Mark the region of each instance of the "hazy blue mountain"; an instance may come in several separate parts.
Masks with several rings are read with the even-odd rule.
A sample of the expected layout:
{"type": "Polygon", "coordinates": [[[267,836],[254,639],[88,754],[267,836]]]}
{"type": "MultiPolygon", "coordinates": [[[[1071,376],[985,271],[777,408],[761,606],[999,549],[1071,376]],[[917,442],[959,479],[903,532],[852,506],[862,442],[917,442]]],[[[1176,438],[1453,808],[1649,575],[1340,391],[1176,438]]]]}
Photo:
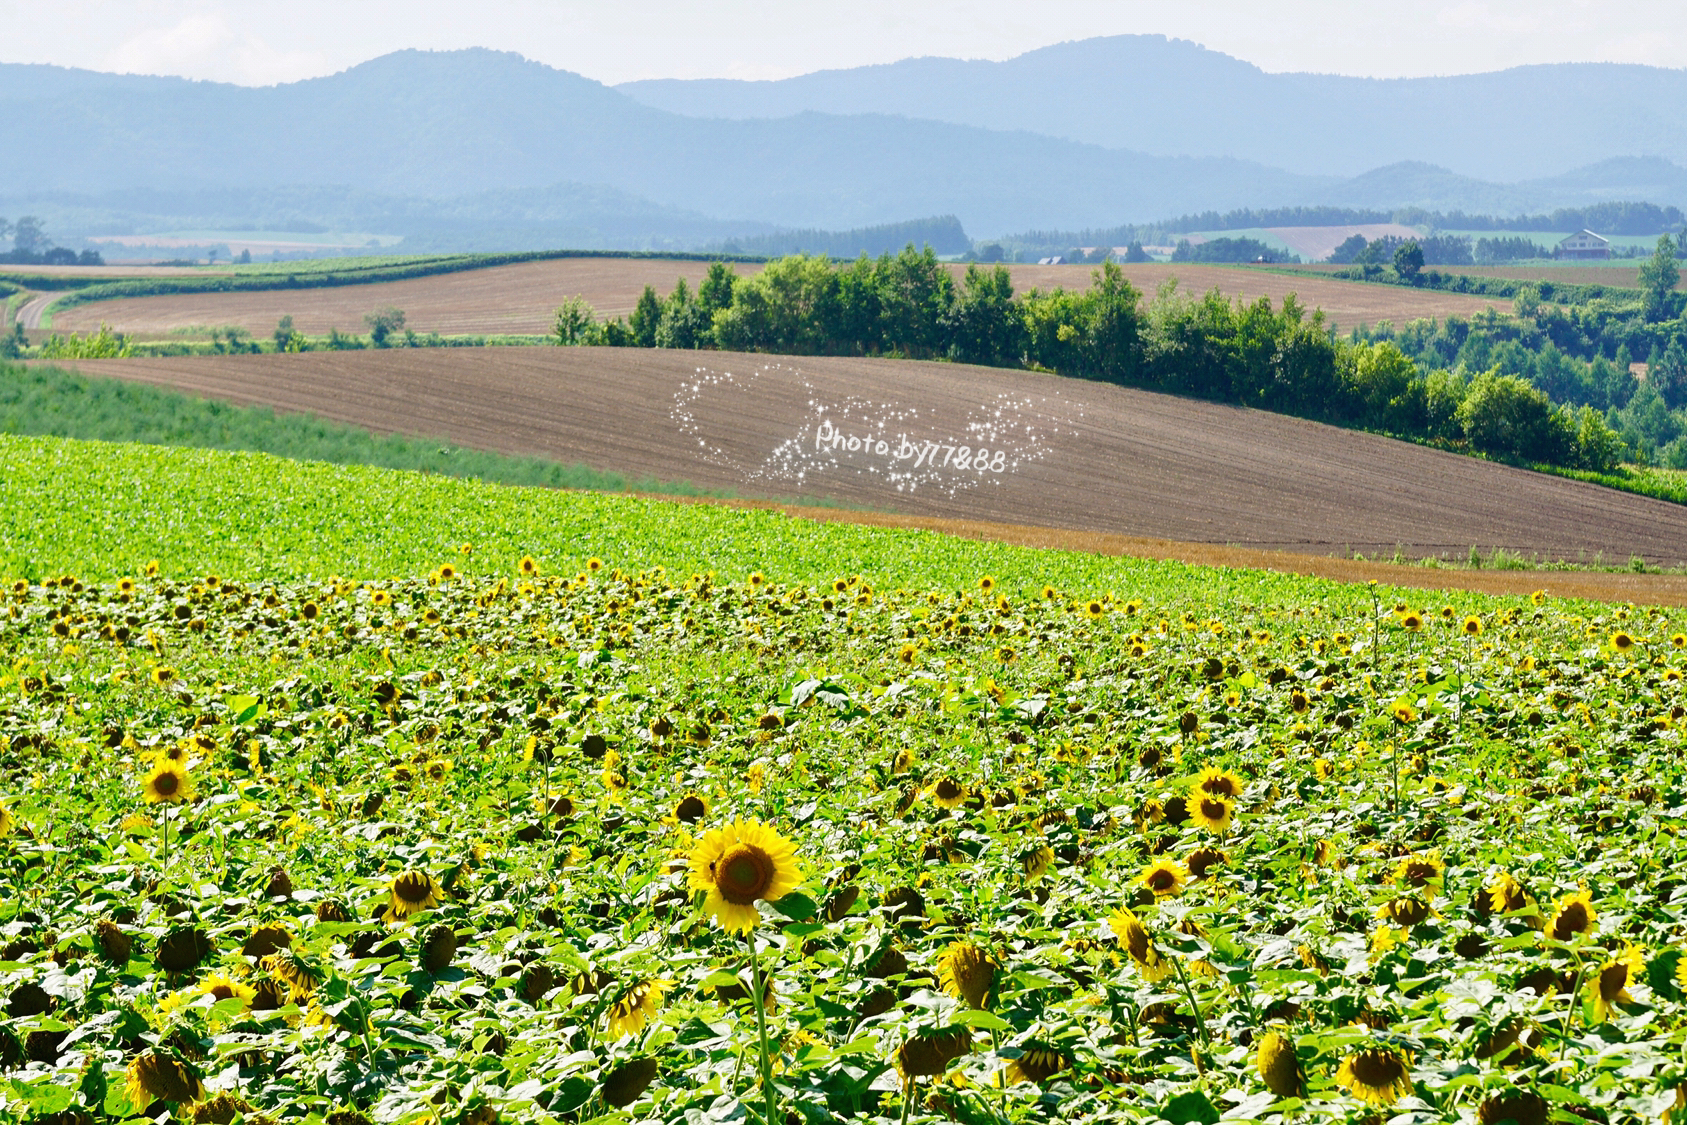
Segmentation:
{"type": "MultiPolygon", "coordinates": [[[[14,140],[0,169],[0,214],[42,213],[54,236],[305,223],[312,227],[405,234],[428,248],[560,245],[674,248],[798,228],[805,237],[953,214],[969,234],[986,239],[1012,230],[1108,227],[1202,211],[1318,204],[1517,213],[1610,198],[1687,204],[1687,172],[1664,158],[1627,156],[1509,183],[1478,176],[1456,164],[1402,161],[1397,150],[1357,177],[1287,172],[1264,159],[1155,155],[1017,128],[991,128],[875,112],[734,119],[694,117],[646,105],[614,88],[507,53],[478,49],[447,52],[400,51],[328,77],[266,88],[0,64],[0,122],[14,140]],[[20,141],[19,122],[43,142],[20,141]]],[[[1133,115],[1144,122],[1177,109],[1177,59],[1197,74],[1277,81],[1223,55],[1160,41],[1163,82],[1144,69],[1133,115]]],[[[1262,96],[1228,106],[1267,106],[1274,128],[1254,119],[1247,134],[1285,161],[1318,130],[1262,96]]],[[[1086,82],[1115,82],[1111,71],[1065,51],[1104,52],[1144,41],[1100,40],[1032,54],[1084,70],[1086,82]]],[[[1100,120],[1119,109],[1097,85],[1078,108],[1100,120]]],[[[979,64],[915,60],[933,73],[972,75],[979,64]]],[[[1055,128],[1068,118],[1062,105],[1043,102],[1034,125],[1055,128]]],[[[1349,138],[1327,136],[1318,146],[1340,151],[1349,138]]],[[[1396,136],[1402,146],[1429,129],[1396,136]]]]}
{"type": "Polygon", "coordinates": [[[1687,164],[1687,133],[1680,128],[1681,107],[1687,104],[1687,70],[1613,64],[1551,64],[1474,75],[1384,80],[1298,73],[1276,74],[1186,41],[1132,34],[1061,43],[1001,62],[931,58],[814,73],[780,81],[648,80],[617,87],[648,105],[700,117],[775,118],[803,112],[896,114],[996,129],[1032,131],[1093,144],[1163,155],[1227,156],[1310,174],[1353,175],[1375,167],[1409,160],[1445,166],[1467,176],[1501,182],[1541,178],[1615,157],[1655,156],[1687,164]]]}
{"type": "Polygon", "coordinates": [[[539,188],[563,182],[603,184],[663,206],[792,226],[842,229],[954,212],[969,230],[1003,230],[1022,225],[1082,225],[1171,210],[1301,198],[1324,181],[1229,158],[1159,158],[1044,136],[879,115],[802,115],[777,120],[703,121],[649,107],[601,84],[504,53],[476,49],[450,52],[399,51],[330,77],[265,88],[153,78],[131,79],[45,67],[0,66],[0,121],[32,121],[55,140],[49,152],[0,166],[0,194],[51,190],[83,192],[336,184],[364,192],[445,197],[484,191],[539,188]]]}

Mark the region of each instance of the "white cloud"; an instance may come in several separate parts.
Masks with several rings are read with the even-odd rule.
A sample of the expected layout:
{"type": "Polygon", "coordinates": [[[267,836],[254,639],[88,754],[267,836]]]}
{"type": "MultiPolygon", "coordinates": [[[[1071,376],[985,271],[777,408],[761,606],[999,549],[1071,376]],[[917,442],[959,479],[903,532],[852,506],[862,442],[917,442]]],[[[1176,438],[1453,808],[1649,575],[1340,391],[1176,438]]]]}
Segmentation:
{"type": "Polygon", "coordinates": [[[253,86],[295,81],[329,72],[332,68],[320,52],[304,50],[280,51],[253,34],[237,34],[222,15],[190,15],[169,27],[147,28],[129,38],[107,55],[104,69],[125,73],[181,76],[253,86]]]}

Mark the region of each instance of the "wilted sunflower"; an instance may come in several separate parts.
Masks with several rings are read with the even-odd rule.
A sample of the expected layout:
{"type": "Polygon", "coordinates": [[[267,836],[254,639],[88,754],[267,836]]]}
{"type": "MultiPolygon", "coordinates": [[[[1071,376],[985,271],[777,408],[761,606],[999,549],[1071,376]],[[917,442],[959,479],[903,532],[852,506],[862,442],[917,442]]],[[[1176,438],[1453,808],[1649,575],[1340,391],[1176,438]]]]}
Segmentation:
{"type": "Polygon", "coordinates": [[[1146,928],[1138,917],[1127,907],[1121,907],[1108,917],[1108,928],[1123,945],[1145,981],[1154,984],[1174,972],[1172,964],[1159,954],[1146,928]]]}
{"type": "Polygon", "coordinates": [[[323,981],[325,974],[320,968],[305,960],[290,950],[279,950],[263,959],[262,965],[277,978],[286,982],[295,1001],[309,997],[323,981]]]}
{"type": "Polygon", "coordinates": [[[204,1088],[200,1079],[187,1064],[168,1054],[155,1050],[148,1050],[135,1056],[125,1071],[127,1095],[136,1112],[142,1112],[156,1100],[176,1104],[192,1103],[204,1099],[204,1088]]]}
{"type": "Polygon", "coordinates": [[[192,782],[185,767],[177,762],[162,758],[143,782],[143,798],[148,804],[165,803],[170,804],[192,800],[194,795],[192,782]]]}
{"type": "Polygon", "coordinates": [[[1409,1059],[1389,1047],[1373,1047],[1359,1050],[1344,1059],[1334,1079],[1360,1101],[1386,1108],[1412,1092],[1409,1071],[1409,1059]]]}
{"type": "Polygon", "coordinates": [[[1196,798],[1204,796],[1214,796],[1229,800],[1233,800],[1239,797],[1245,788],[1245,781],[1233,772],[1210,766],[1203,769],[1197,776],[1191,786],[1191,797],[1196,798]]]}
{"type": "Polygon", "coordinates": [[[1546,928],[1546,934],[1553,940],[1565,942],[1591,931],[1597,916],[1588,890],[1584,889],[1562,898],[1546,928]]]}
{"type": "Polygon", "coordinates": [[[660,979],[650,978],[636,982],[608,1007],[608,1033],[611,1039],[638,1033],[657,1012],[670,982],[660,979]]]}
{"type": "Polygon", "coordinates": [[[389,887],[388,915],[402,920],[413,914],[437,907],[440,903],[437,886],[429,873],[418,869],[409,869],[394,878],[389,887]]]}
{"type": "Polygon", "coordinates": [[[957,941],[948,946],[939,961],[939,983],[943,990],[960,999],[975,1009],[985,1009],[995,980],[996,966],[986,953],[970,941],[957,941]]]}
{"type": "Polygon", "coordinates": [[[1281,1031],[1272,1028],[1259,1038],[1255,1061],[1257,1070],[1266,1087],[1279,1097],[1299,1097],[1302,1087],[1302,1074],[1293,1041],[1281,1031]]]}
{"type": "Polygon", "coordinates": [[[1402,927],[1412,927],[1426,920],[1433,912],[1429,904],[1417,895],[1406,895],[1389,900],[1376,910],[1377,917],[1389,920],[1402,927]]]}
{"type": "Polygon", "coordinates": [[[1021,1056],[1012,1060],[1005,1069],[1004,1078],[1009,1085],[1024,1082],[1040,1085],[1071,1065],[1071,1060],[1060,1052],[1042,1044],[1028,1044],[1021,1048],[1021,1056]]]}
{"type": "Polygon", "coordinates": [[[1199,799],[1189,802],[1189,814],[1195,825],[1214,833],[1221,834],[1228,831],[1233,821],[1234,803],[1221,797],[1203,794],[1199,799]]]}
{"type": "Polygon", "coordinates": [[[1587,996],[1594,1008],[1596,1019],[1603,1021],[1609,1018],[1614,1005],[1634,1003],[1626,988],[1641,975],[1643,968],[1643,955],[1639,949],[1631,945],[1621,953],[1606,961],[1587,983],[1587,996]]]}
{"type": "Polygon", "coordinates": [[[1139,876],[1139,883],[1159,898],[1176,895],[1183,889],[1185,872],[1174,862],[1165,859],[1145,866],[1139,876]]]}
{"type": "Polygon", "coordinates": [[[951,1063],[969,1053],[972,1048],[971,1034],[965,1027],[917,1033],[904,1041],[897,1051],[897,1069],[904,1079],[926,1076],[933,1077],[944,1074],[951,1063]]]}
{"type": "Polygon", "coordinates": [[[1021,868],[1028,882],[1034,882],[1045,876],[1053,864],[1054,854],[1048,844],[1039,844],[1023,854],[1020,860],[1021,868]]]}
{"type": "Polygon", "coordinates": [[[771,827],[753,819],[739,819],[704,833],[689,855],[689,888],[707,892],[703,908],[725,929],[731,932],[749,932],[760,922],[757,900],[774,901],[790,893],[800,883],[795,846],[771,827]]]}

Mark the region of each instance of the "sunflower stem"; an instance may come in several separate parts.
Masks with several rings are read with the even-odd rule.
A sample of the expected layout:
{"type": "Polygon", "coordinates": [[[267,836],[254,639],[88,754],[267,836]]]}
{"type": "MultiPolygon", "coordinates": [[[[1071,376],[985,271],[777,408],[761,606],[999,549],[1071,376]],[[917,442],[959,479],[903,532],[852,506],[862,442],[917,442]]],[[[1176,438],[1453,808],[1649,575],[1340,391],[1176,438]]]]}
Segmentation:
{"type": "Polygon", "coordinates": [[[765,1122],[769,1125],[777,1125],[777,1095],[774,1083],[764,998],[764,983],[753,934],[745,936],[749,947],[749,960],[752,977],[752,996],[756,1013],[761,1074],[766,1105],[765,1122]]]}
{"type": "Polygon", "coordinates": [[[903,1103],[901,1109],[901,1125],[908,1125],[912,1103],[915,1098],[917,1090],[917,1077],[909,1076],[906,1080],[903,1092],[903,1103]]]}
{"type": "Polygon", "coordinates": [[[1181,957],[1174,956],[1171,960],[1180,982],[1191,1005],[1197,1022],[1197,1026],[1203,1045],[1210,1044],[1210,1038],[1199,1003],[1197,1001],[1183,966],[1181,957]]]}
{"type": "Polygon", "coordinates": [[[1585,961],[1578,957],[1577,971],[1571,991],[1566,1013],[1561,1029],[1558,1061],[1562,1062],[1566,1045],[1569,1039],[1569,1027],[1574,1013],[1580,1002],[1580,988],[1585,970],[1585,961]]]}

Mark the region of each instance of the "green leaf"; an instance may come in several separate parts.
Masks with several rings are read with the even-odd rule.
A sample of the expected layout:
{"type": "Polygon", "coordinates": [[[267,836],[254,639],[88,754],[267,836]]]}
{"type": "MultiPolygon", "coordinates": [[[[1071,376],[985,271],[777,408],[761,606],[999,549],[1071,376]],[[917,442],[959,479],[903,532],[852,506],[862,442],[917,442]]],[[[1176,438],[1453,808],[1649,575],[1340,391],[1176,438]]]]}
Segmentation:
{"type": "Polygon", "coordinates": [[[817,914],[818,908],[814,900],[801,892],[792,892],[778,900],[769,902],[770,907],[794,921],[803,922],[812,918],[817,914]]]}
{"type": "Polygon", "coordinates": [[[975,1009],[966,1009],[952,1016],[952,1022],[960,1025],[998,1032],[1010,1029],[1012,1025],[1005,1020],[987,1011],[975,1009]]]}
{"type": "Polygon", "coordinates": [[[1220,1119],[1220,1113],[1207,1097],[1199,1091],[1189,1091],[1170,1099],[1162,1112],[1162,1116],[1173,1125],[1190,1125],[1195,1122],[1201,1125],[1215,1125],[1220,1119]]]}

